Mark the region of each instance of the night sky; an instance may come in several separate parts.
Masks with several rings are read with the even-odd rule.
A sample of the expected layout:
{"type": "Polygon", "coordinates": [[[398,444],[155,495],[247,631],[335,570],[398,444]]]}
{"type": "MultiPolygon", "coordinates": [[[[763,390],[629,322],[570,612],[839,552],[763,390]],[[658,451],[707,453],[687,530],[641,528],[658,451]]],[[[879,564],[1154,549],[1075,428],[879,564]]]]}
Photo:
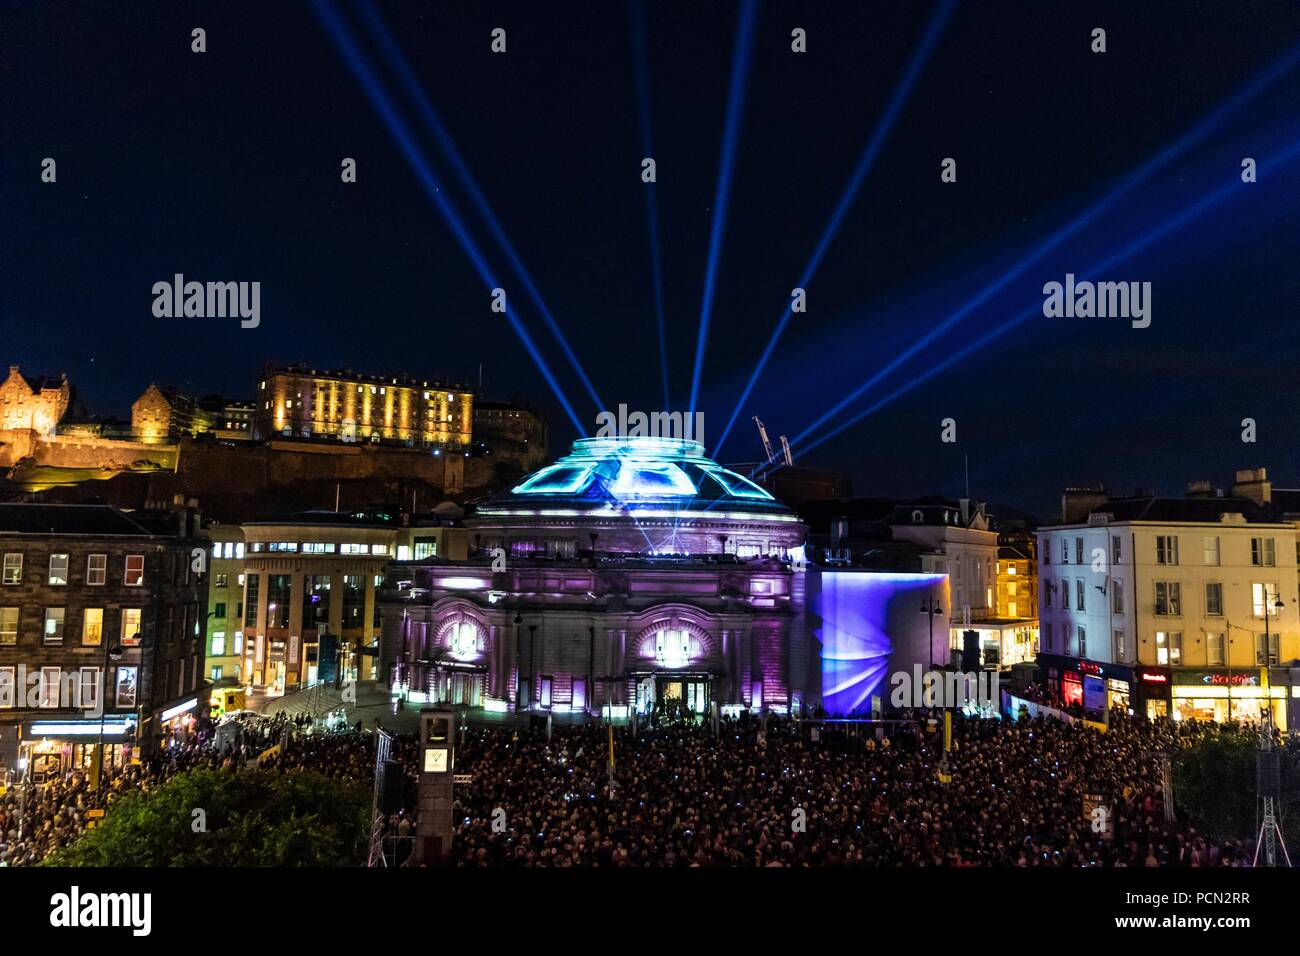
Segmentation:
{"type": "MultiPolygon", "coordinates": [[[[1,3],[0,18],[0,328],[6,360],[33,374],[66,372],[94,413],[122,416],[149,381],[249,398],[266,360],[478,381],[491,398],[520,392],[548,413],[556,455],[576,435],[478,274],[308,3],[1,3]],[[155,319],[151,286],[179,272],[191,279],[261,281],[261,328],[242,331],[236,319],[155,319]],[[342,157],[358,159],[358,183],[340,182],[342,157]],[[41,159],[56,158],[58,183],[41,183],[41,159]],[[190,52],[192,28],[207,30],[207,53],[190,52]]],[[[1300,50],[1300,6],[1290,2],[1064,3],[968,2],[955,9],[808,289],[809,311],[793,318],[722,449],[715,445],[937,3],[769,2],[758,9],[699,403],[711,452],[724,461],[754,460],[760,451],[751,415],[792,438],[1267,69],[1300,50]],[[957,183],[940,182],[942,158],[958,159],[957,183]],[[1089,52],[1093,27],[1107,29],[1107,53],[1089,52]],[[807,30],[808,53],[790,52],[793,28],[807,30]]],[[[797,460],[846,470],[860,495],[960,494],[965,454],[974,495],[1048,516],[1064,483],[1090,480],[1179,494],[1189,478],[1230,482],[1233,468],[1266,465],[1280,485],[1300,485],[1300,405],[1294,399],[1300,266],[1300,62],[1119,196],[1092,220],[851,403],[832,425],[879,404],[872,414],[803,454],[797,460]],[[1092,278],[1152,282],[1152,327],[1134,330],[1125,319],[1048,319],[1039,314],[931,374],[986,333],[1042,302],[1042,284],[1087,270],[1162,226],[1163,233],[1092,278]],[[940,443],[940,419],[957,419],[958,443],[940,443]],[[1240,183],[1240,161],[1258,160],[1259,182],[1240,183]],[[1258,444],[1240,442],[1244,417],[1258,420],[1258,444]]],[[[646,3],[644,21],[656,186],[644,185],[631,8],[625,2],[407,2],[376,5],[604,402],[649,411],[664,407],[644,190],[653,189],[658,212],[672,408],[688,405],[740,6],[712,0],[646,3]],[[490,52],[492,28],[507,29],[507,54],[490,52]]],[[[594,431],[594,407],[388,67],[379,75],[441,186],[463,216],[583,422],[594,431]]],[[[354,5],[339,5],[353,37],[376,55],[354,5]]]]}

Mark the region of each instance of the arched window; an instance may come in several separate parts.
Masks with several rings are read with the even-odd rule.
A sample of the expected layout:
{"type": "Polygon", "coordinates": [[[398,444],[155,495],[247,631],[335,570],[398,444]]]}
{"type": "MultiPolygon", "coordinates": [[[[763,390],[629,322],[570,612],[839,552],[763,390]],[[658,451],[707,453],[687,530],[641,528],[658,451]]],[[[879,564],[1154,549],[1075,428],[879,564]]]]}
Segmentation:
{"type": "Polygon", "coordinates": [[[477,622],[466,618],[462,618],[444,626],[441,633],[442,643],[452,657],[462,661],[474,659],[481,650],[483,631],[477,622]]]}
{"type": "Polygon", "coordinates": [[[658,665],[667,668],[681,668],[691,661],[689,632],[684,629],[666,628],[657,632],[655,642],[655,660],[658,665]]]}

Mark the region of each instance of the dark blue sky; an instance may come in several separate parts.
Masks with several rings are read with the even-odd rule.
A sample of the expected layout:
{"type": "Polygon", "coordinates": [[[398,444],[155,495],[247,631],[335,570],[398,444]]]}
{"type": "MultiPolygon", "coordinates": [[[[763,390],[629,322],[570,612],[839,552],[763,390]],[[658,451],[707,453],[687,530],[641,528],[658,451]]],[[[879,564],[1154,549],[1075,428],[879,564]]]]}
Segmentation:
{"type": "MultiPolygon", "coordinates": [[[[248,397],[264,360],[475,379],[480,362],[489,394],[525,393],[549,412],[555,452],[575,435],[506,321],[489,311],[487,290],[309,7],[298,3],[2,4],[0,9],[0,327],[6,360],[34,373],[66,371],[96,413],[123,415],[149,380],[248,397]],[[153,318],[151,284],[179,272],[196,279],[261,281],[262,327],[243,331],[235,321],[153,318]],[[359,183],[340,183],[342,157],[358,158],[359,183]],[[58,160],[58,184],[39,182],[42,157],[58,160]],[[207,29],[208,53],[190,53],[190,29],[207,29]]],[[[1064,482],[1094,479],[1179,493],[1186,478],[1229,480],[1232,468],[1267,464],[1281,483],[1300,483],[1293,381],[1300,274],[1300,159],[1270,163],[1300,138],[1300,70],[1294,70],[1239,109],[836,417],[843,423],[1041,298],[1042,283],[1084,270],[1237,178],[1241,156],[1257,158],[1261,176],[1097,278],[1153,282],[1153,326],[1137,331],[1121,321],[1031,318],[800,458],[848,470],[861,494],[959,493],[965,453],[974,494],[1046,514],[1064,482]],[[1240,420],[1258,419],[1259,444],[1240,443],[1240,420]],[[957,419],[959,444],[941,445],[939,421],[957,419]]],[[[1300,45],[1300,8],[1288,3],[967,3],[958,6],[809,289],[810,311],[793,320],[719,457],[751,460],[759,450],[750,415],[792,437],[1235,92],[1300,45]],[[958,183],[940,183],[939,160],[957,157],[958,183]],[[1090,54],[1089,32],[1106,27],[1109,52],[1090,54]]],[[[386,3],[377,5],[605,402],[653,411],[662,405],[629,10],[624,2],[386,3]],[[489,52],[489,31],[508,30],[508,54],[489,52]]],[[[701,395],[711,444],[717,438],[934,8],[932,3],[768,2],[759,12],[701,395]],[[809,53],[790,53],[791,28],[807,29],[809,53]]],[[[688,402],[738,7],[735,3],[649,2],[646,35],[671,378],[676,408],[688,402]]],[[[474,232],[582,419],[595,425],[593,408],[484,229],[474,232]]],[[[430,137],[418,141],[461,212],[471,211],[430,137]]],[[[397,108],[416,130],[415,112],[396,95],[397,108]]]]}

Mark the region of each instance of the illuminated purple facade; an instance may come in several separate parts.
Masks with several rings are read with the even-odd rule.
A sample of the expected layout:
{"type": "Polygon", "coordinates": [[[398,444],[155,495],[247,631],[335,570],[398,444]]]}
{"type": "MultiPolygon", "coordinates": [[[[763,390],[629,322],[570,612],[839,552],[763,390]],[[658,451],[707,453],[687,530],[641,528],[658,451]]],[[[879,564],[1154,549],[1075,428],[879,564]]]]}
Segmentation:
{"type": "Polygon", "coordinates": [[[469,562],[408,561],[390,567],[383,608],[381,671],[414,700],[440,700],[503,711],[604,713],[607,705],[615,716],[673,699],[700,713],[716,702],[721,708],[785,710],[820,699],[822,676],[803,621],[803,574],[793,571],[807,530],[792,512],[755,484],[705,458],[699,443],[661,439],[590,439],[576,442],[571,454],[481,504],[467,520],[473,545],[469,562]]]}
{"type": "Polygon", "coordinates": [[[890,695],[889,675],[900,672],[909,673],[916,664],[924,671],[945,666],[949,658],[949,625],[941,614],[932,622],[922,609],[925,605],[946,610],[950,605],[947,575],[924,573],[885,573],[855,569],[810,571],[806,576],[808,628],[820,659],[822,705],[832,717],[871,713],[873,696],[879,696],[884,704],[890,695]]]}

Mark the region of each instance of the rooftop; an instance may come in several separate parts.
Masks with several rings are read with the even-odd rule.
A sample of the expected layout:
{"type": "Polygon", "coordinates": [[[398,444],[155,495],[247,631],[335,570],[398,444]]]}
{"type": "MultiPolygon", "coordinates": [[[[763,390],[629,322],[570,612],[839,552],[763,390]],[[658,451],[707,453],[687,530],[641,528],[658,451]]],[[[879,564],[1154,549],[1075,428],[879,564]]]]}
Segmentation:
{"type": "Polygon", "coordinates": [[[148,536],[177,534],[176,517],[153,513],[129,514],[107,505],[50,504],[42,503],[0,503],[0,534],[32,534],[114,536],[148,536]]]}
{"type": "MultiPolygon", "coordinates": [[[[1090,514],[1109,514],[1111,522],[1194,523],[1221,523],[1224,515],[1240,514],[1247,523],[1280,523],[1282,519],[1276,511],[1247,498],[1230,497],[1190,498],[1145,496],[1126,499],[1112,499],[1091,509],[1090,514]]],[[[1087,523],[1081,520],[1065,526],[1077,526],[1087,523]]]]}

